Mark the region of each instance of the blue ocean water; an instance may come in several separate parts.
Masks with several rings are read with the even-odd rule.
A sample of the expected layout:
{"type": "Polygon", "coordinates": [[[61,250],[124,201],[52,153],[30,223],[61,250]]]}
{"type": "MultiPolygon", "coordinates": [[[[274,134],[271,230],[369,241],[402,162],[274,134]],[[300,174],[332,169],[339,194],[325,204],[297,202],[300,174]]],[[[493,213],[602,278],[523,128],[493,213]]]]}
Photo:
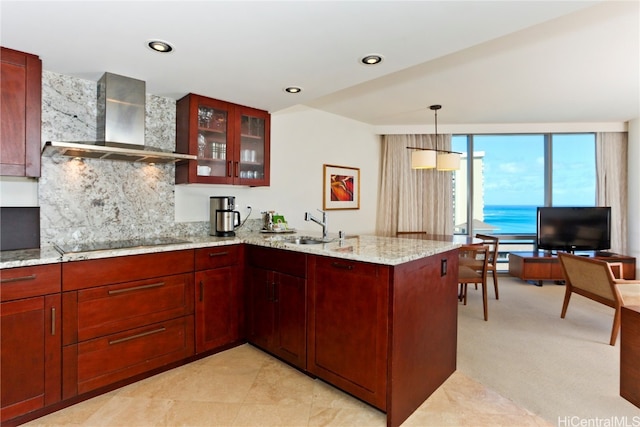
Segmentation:
{"type": "Polygon", "coordinates": [[[537,206],[509,205],[484,205],[484,222],[497,228],[490,233],[503,234],[523,234],[536,233],[536,220],[537,206]]]}

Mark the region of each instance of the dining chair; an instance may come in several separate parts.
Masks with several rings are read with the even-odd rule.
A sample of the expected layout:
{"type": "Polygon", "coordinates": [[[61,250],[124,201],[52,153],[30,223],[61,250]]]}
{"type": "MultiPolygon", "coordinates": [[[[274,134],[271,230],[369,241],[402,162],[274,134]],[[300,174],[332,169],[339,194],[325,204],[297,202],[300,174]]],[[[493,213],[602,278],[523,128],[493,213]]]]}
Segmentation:
{"type": "Polygon", "coordinates": [[[558,254],[565,278],[565,295],[560,318],[565,318],[571,295],[575,293],[610,307],[615,310],[613,323],[609,342],[611,346],[615,345],[621,321],[621,307],[628,305],[640,305],[640,280],[629,280],[617,279],[614,275],[611,264],[603,260],[580,256],[567,253],[559,252],[558,254]]]}
{"type": "Polygon", "coordinates": [[[489,256],[487,268],[489,272],[491,270],[494,286],[495,297],[497,301],[499,298],[498,285],[497,266],[498,254],[499,238],[494,236],[482,234],[476,234],[475,237],[482,240],[482,244],[486,245],[489,249],[489,256]]]}
{"type": "Polygon", "coordinates": [[[482,288],[482,292],[484,319],[486,322],[488,319],[487,282],[487,270],[489,255],[489,248],[484,245],[464,245],[459,248],[459,257],[458,282],[460,287],[459,300],[466,305],[467,301],[467,290],[468,284],[480,284],[482,288]]]}

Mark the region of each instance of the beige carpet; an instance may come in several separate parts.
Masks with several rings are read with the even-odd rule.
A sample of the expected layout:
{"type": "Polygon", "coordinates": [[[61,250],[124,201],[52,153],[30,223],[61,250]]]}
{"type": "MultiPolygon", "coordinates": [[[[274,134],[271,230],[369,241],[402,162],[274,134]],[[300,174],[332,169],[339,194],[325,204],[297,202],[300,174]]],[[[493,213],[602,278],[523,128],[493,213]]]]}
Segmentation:
{"type": "Polygon", "coordinates": [[[614,310],[577,295],[573,295],[565,319],[560,316],[565,287],[546,281],[543,287],[539,287],[502,274],[499,278],[500,300],[496,300],[489,278],[489,319],[486,323],[482,317],[481,291],[469,288],[467,306],[459,305],[458,346],[458,370],[556,425],[584,425],[570,423],[580,419],[621,419],[632,425],[640,425],[640,410],[619,395],[619,371],[620,337],[614,347],[608,344],[610,336],[614,310]]]}

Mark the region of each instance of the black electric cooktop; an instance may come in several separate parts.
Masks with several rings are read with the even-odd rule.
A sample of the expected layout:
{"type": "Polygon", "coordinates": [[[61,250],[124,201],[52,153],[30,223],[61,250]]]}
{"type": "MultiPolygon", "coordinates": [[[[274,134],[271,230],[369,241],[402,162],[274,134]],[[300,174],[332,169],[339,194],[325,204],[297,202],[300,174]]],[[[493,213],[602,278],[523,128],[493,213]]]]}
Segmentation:
{"type": "Polygon", "coordinates": [[[168,237],[159,237],[155,238],[150,238],[134,239],[113,241],[78,243],[55,245],[56,249],[63,254],[107,250],[108,250],[143,247],[148,247],[166,245],[185,243],[190,243],[189,241],[168,237]]]}

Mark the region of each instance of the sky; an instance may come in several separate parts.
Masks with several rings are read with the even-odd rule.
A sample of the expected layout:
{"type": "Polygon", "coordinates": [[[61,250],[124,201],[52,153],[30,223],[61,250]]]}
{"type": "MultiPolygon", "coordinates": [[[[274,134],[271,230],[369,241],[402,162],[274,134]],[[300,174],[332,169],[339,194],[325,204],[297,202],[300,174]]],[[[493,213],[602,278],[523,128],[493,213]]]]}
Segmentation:
{"type": "MultiPolygon", "coordinates": [[[[483,168],[484,182],[484,205],[517,205],[540,206],[544,205],[544,135],[474,135],[474,152],[484,152],[483,168]]],[[[595,134],[555,134],[553,138],[552,156],[553,160],[553,206],[593,206],[595,202],[595,134]]],[[[466,152],[466,139],[453,137],[453,151],[466,152]]]]}

